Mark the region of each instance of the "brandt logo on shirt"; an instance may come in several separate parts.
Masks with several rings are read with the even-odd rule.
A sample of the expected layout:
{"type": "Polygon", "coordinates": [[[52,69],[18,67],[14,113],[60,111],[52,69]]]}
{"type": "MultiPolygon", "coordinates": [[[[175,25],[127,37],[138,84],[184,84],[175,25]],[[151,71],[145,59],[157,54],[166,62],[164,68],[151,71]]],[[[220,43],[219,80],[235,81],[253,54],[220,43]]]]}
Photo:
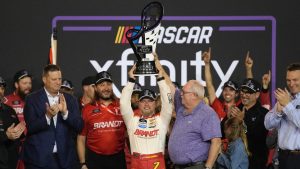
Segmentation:
{"type": "Polygon", "coordinates": [[[14,110],[15,110],[17,114],[23,114],[23,108],[21,107],[15,107],[14,110]]]}
{"type": "Polygon", "coordinates": [[[108,122],[104,122],[94,123],[94,129],[103,128],[117,128],[121,126],[123,122],[124,121],[106,121],[108,122]]]}
{"type": "Polygon", "coordinates": [[[159,129],[154,130],[150,131],[146,131],[138,129],[136,129],[136,132],[135,130],[134,135],[141,136],[139,137],[143,137],[147,138],[145,137],[150,138],[148,137],[152,138],[150,137],[156,137],[158,134],[159,129]]]}

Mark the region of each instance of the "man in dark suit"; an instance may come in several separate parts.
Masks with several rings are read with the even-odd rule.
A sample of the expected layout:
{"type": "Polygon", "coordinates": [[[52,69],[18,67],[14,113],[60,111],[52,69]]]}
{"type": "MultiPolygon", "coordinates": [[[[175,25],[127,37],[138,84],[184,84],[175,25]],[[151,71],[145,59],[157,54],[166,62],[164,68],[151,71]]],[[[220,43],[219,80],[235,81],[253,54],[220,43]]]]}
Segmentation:
{"type": "Polygon", "coordinates": [[[76,154],[74,140],[71,135],[80,132],[83,126],[83,121],[80,115],[78,103],[74,97],[68,94],[58,93],[61,86],[62,76],[60,69],[57,65],[47,65],[44,69],[42,79],[45,87],[27,96],[24,111],[25,121],[27,125],[28,132],[25,141],[23,155],[26,169],[73,169],[73,166],[76,161],[76,154]]]}

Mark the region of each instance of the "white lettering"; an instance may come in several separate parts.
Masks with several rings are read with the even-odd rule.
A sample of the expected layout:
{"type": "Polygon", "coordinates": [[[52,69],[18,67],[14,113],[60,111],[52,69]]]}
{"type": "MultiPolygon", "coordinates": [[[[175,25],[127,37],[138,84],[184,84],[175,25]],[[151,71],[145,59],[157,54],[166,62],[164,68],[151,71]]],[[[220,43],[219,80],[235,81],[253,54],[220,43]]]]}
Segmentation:
{"type": "Polygon", "coordinates": [[[94,129],[103,128],[117,128],[121,126],[123,122],[124,121],[106,121],[108,122],[104,122],[94,123],[94,129]]]}
{"type": "MultiPolygon", "coordinates": [[[[176,74],[180,73],[180,84],[183,85],[188,81],[189,69],[188,71],[189,66],[195,66],[195,75],[196,75],[195,79],[197,80],[205,86],[207,86],[205,82],[202,78],[202,69],[204,65],[204,61],[202,59],[202,51],[197,51],[195,54],[195,59],[190,61],[186,60],[181,60],[180,67],[176,68],[172,62],[168,60],[160,60],[161,64],[167,68],[168,68],[168,73],[172,81],[176,81],[176,74]]],[[[218,97],[221,93],[223,84],[230,78],[237,66],[239,61],[237,60],[233,60],[228,69],[223,71],[216,60],[211,60],[212,67],[216,70],[217,74],[221,81],[217,89],[216,94],[218,97]]],[[[133,54],[132,48],[128,48],[123,52],[121,56],[121,60],[117,61],[116,66],[121,66],[121,86],[125,86],[128,80],[128,69],[134,64],[134,60],[128,60],[129,55],[133,54]]],[[[90,62],[97,72],[103,71],[103,70],[107,71],[114,62],[113,60],[107,60],[102,68],[96,60],[90,60],[90,62]]],[[[138,82],[143,86],[145,86],[145,76],[139,76],[138,82]]],[[[119,97],[121,94],[120,90],[113,84],[113,89],[116,96],[119,97]]],[[[156,79],[153,75],[150,78],[150,86],[156,86],[156,79]]],[[[193,77],[189,77],[189,79],[193,79],[193,77]]],[[[180,58],[186,58],[185,56],[180,58]]]]}

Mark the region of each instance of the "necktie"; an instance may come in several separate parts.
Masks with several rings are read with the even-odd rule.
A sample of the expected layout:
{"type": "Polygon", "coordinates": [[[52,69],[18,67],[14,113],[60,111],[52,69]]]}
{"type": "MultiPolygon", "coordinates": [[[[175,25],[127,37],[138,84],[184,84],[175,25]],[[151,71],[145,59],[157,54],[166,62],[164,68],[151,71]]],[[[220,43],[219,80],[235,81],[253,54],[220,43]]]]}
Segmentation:
{"type": "Polygon", "coordinates": [[[50,120],[50,126],[53,131],[55,131],[55,128],[53,116],[50,120]]]}

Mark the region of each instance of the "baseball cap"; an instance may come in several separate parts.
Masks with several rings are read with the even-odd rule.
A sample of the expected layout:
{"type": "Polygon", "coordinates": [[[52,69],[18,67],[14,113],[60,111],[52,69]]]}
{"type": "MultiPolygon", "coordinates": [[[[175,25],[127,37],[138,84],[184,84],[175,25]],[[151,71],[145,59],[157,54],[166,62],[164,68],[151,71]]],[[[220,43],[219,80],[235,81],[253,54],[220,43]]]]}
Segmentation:
{"type": "Polygon", "coordinates": [[[62,82],[61,88],[62,87],[64,87],[69,89],[73,89],[73,85],[71,81],[64,79],[62,82]]]}
{"type": "Polygon", "coordinates": [[[242,84],[241,86],[241,90],[245,92],[252,93],[260,92],[261,91],[261,87],[260,83],[253,79],[251,78],[247,78],[249,79],[245,79],[242,84]]]}
{"type": "Polygon", "coordinates": [[[233,81],[232,80],[228,80],[228,81],[224,83],[223,88],[224,90],[225,87],[229,87],[236,91],[238,91],[238,87],[237,83],[236,83],[233,81]]]}
{"type": "Polygon", "coordinates": [[[89,76],[85,77],[82,81],[82,86],[95,84],[96,79],[95,76],[89,76]]]}
{"type": "Polygon", "coordinates": [[[6,82],[0,75],[0,85],[3,85],[1,86],[6,87],[6,82]]]}
{"type": "Polygon", "coordinates": [[[133,93],[138,93],[142,91],[142,89],[141,85],[137,82],[135,82],[135,84],[133,88],[133,93]]]}
{"type": "Polygon", "coordinates": [[[19,70],[19,71],[15,73],[14,78],[14,82],[16,82],[25,77],[32,77],[28,72],[27,70],[23,69],[21,70],[19,70]]]}
{"type": "Polygon", "coordinates": [[[96,75],[95,85],[96,84],[98,84],[103,82],[106,81],[112,82],[111,76],[108,72],[104,71],[100,72],[96,75]]]}
{"type": "Polygon", "coordinates": [[[139,101],[146,98],[154,100],[156,99],[156,95],[155,92],[151,91],[153,90],[147,89],[145,89],[141,91],[139,95],[139,101]]]}

